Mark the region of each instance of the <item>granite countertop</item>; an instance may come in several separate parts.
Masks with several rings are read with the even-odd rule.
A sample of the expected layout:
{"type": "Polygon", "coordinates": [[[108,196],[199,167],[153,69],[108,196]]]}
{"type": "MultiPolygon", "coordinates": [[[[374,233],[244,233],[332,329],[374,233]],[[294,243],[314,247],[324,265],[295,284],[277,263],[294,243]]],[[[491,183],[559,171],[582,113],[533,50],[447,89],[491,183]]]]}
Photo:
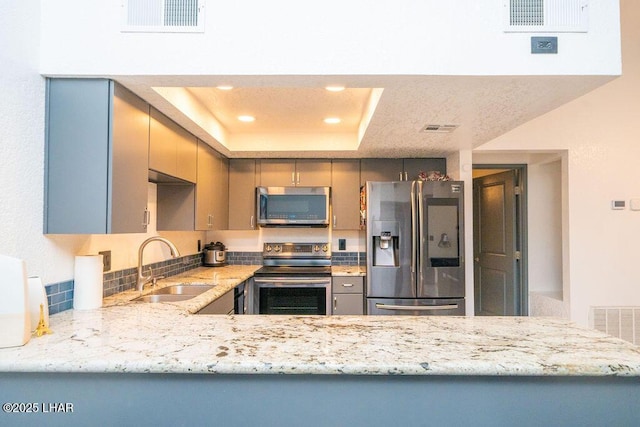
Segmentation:
{"type": "Polygon", "coordinates": [[[331,268],[333,276],[366,276],[366,267],[362,266],[332,266],[331,268]]]}
{"type": "Polygon", "coordinates": [[[162,286],[177,283],[217,283],[215,288],[188,302],[152,304],[128,302],[133,295],[120,294],[105,300],[104,308],[82,311],[70,310],[50,316],[50,324],[53,334],[31,339],[24,347],[0,349],[0,372],[55,372],[276,374],[422,375],[559,376],[640,376],[640,349],[629,343],[560,319],[519,317],[371,316],[324,316],[192,315],[197,306],[203,306],[251,276],[258,266],[230,266],[219,268],[201,268],[162,281],[162,286]]]}

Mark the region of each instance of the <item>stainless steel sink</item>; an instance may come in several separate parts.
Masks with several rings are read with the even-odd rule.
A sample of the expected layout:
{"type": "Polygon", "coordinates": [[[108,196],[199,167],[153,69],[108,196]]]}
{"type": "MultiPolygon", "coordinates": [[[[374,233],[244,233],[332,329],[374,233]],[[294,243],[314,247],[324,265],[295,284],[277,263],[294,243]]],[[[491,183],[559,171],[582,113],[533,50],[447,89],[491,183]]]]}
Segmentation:
{"type": "Polygon", "coordinates": [[[213,288],[216,285],[195,285],[181,284],[179,285],[172,285],[154,291],[149,294],[138,297],[132,300],[135,302],[145,302],[154,303],[167,302],[184,301],[195,297],[213,288]]]}
{"type": "Polygon", "coordinates": [[[213,288],[215,285],[193,284],[180,284],[178,285],[174,285],[168,286],[154,291],[149,295],[182,295],[195,296],[205,292],[213,288]]]}
{"type": "Polygon", "coordinates": [[[164,294],[151,294],[147,295],[141,296],[131,300],[134,302],[145,302],[152,303],[171,302],[187,300],[195,297],[195,295],[186,295],[164,294]]]}

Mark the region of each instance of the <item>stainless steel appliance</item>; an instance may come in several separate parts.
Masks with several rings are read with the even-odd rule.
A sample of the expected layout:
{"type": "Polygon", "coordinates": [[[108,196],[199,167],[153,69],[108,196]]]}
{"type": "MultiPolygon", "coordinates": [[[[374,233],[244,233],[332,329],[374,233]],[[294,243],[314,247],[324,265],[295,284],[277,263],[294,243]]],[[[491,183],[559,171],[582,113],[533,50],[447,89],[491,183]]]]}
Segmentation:
{"type": "Polygon", "coordinates": [[[204,246],[203,253],[204,256],[203,263],[206,266],[222,266],[226,265],[226,249],[224,245],[220,242],[212,242],[204,246]]]}
{"type": "Polygon", "coordinates": [[[365,190],[367,253],[367,314],[450,315],[464,315],[465,280],[464,269],[463,182],[451,181],[404,181],[400,182],[367,182],[365,190]]]}
{"type": "Polygon", "coordinates": [[[304,227],[325,227],[329,226],[330,196],[330,187],[257,187],[256,194],[257,224],[263,227],[291,226],[304,227]]]}
{"type": "Polygon", "coordinates": [[[331,285],[331,251],[328,243],[264,243],[263,250],[263,267],[255,272],[247,297],[247,306],[248,314],[330,315],[331,285]]]}

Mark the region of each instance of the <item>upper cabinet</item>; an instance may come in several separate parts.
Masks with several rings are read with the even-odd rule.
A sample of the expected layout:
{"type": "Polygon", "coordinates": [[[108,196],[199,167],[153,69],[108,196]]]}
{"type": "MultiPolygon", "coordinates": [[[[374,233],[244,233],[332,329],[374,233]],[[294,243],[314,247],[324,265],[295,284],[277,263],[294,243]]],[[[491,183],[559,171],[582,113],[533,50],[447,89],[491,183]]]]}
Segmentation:
{"type": "Polygon", "coordinates": [[[260,186],[323,186],[331,186],[331,160],[304,159],[290,160],[292,159],[281,160],[264,159],[260,161],[260,186]]]}
{"type": "Polygon", "coordinates": [[[229,164],[229,204],[228,208],[229,216],[229,230],[248,230],[255,229],[255,205],[256,171],[257,163],[255,159],[230,159],[229,164]]]}
{"type": "Polygon", "coordinates": [[[195,203],[195,226],[196,230],[217,230],[228,228],[228,160],[219,154],[204,142],[198,140],[198,153],[197,176],[195,203]]]}
{"type": "Polygon", "coordinates": [[[361,168],[360,185],[364,185],[368,181],[395,181],[399,180],[402,173],[402,159],[361,159],[361,168]]]}
{"type": "Polygon", "coordinates": [[[412,158],[403,160],[403,166],[404,176],[403,180],[414,180],[418,179],[419,173],[422,172],[428,173],[437,171],[446,174],[446,158],[412,158]]]}
{"type": "Polygon", "coordinates": [[[438,171],[442,173],[446,173],[446,159],[442,158],[413,158],[409,159],[361,159],[361,171],[360,184],[363,185],[368,181],[409,181],[417,179],[420,172],[438,171]]]}
{"type": "Polygon", "coordinates": [[[197,139],[188,132],[154,108],[150,109],[149,144],[149,169],[167,175],[193,183],[196,183],[197,139]]]}
{"type": "Polygon", "coordinates": [[[336,230],[358,230],[360,227],[360,187],[359,183],[360,179],[360,160],[332,160],[332,181],[331,185],[332,191],[331,195],[332,203],[332,227],[336,230]]]}
{"type": "Polygon", "coordinates": [[[44,232],[51,234],[88,234],[145,232],[148,221],[147,200],[149,130],[149,105],[124,88],[112,81],[101,79],[48,79],[46,105],[45,186],[44,232]]]}

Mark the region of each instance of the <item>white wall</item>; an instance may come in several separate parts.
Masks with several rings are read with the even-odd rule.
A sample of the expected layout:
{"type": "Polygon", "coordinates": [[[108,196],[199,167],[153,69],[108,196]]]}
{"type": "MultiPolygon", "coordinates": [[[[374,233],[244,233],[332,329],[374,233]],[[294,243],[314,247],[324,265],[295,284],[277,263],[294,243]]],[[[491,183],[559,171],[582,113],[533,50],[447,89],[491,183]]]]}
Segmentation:
{"type": "Polygon", "coordinates": [[[560,33],[558,55],[530,55],[530,34],[503,33],[503,0],[399,0],[377,0],[374,5],[368,0],[326,0],[319,2],[292,0],[258,0],[208,1],[206,5],[205,32],[197,34],[144,34],[119,32],[123,1],[56,0],[42,2],[42,73],[49,75],[295,75],[387,74],[418,75],[528,75],[544,74],[559,75],[576,74],[615,75],[619,73],[619,51],[611,46],[617,46],[619,33],[617,2],[612,0],[590,0],[589,5],[589,33],[560,33]]]}
{"type": "Polygon", "coordinates": [[[621,0],[621,9],[623,73],[621,77],[572,102],[527,123],[482,146],[476,152],[499,150],[512,152],[516,150],[567,150],[566,176],[567,202],[565,209],[567,235],[564,244],[568,245],[563,275],[565,295],[569,299],[571,318],[582,324],[587,324],[589,307],[595,305],[640,305],[637,259],[640,252],[640,211],[615,211],[610,208],[610,200],[640,198],[640,169],[637,164],[640,157],[640,130],[638,123],[640,110],[640,2],[633,0],[621,0]]]}
{"type": "MultiPolygon", "coordinates": [[[[0,20],[0,59],[3,69],[0,80],[0,176],[2,195],[0,202],[0,254],[26,259],[28,274],[40,276],[45,284],[55,283],[72,279],[74,258],[76,254],[96,253],[101,250],[112,250],[112,271],[137,266],[137,248],[144,239],[155,234],[155,185],[149,184],[149,206],[152,211],[153,223],[147,233],[127,235],[43,235],[44,129],[45,95],[45,79],[40,76],[38,68],[40,48],[40,1],[21,2],[4,2],[0,20]]],[[[198,239],[204,240],[205,233],[192,232],[188,233],[161,233],[175,242],[183,255],[196,253],[198,239]]],[[[168,252],[162,246],[153,244],[145,253],[145,263],[158,261],[168,257],[168,252]]]]}

